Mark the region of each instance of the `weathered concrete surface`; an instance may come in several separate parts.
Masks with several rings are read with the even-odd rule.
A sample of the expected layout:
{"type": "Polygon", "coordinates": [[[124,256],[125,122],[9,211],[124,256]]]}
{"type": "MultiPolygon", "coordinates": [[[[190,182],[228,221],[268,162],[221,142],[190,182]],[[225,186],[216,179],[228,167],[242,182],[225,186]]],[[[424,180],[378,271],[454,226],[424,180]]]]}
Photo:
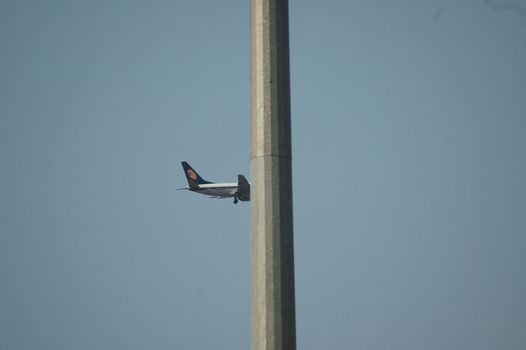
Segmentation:
{"type": "Polygon", "coordinates": [[[288,26],[288,4],[286,0],[251,0],[251,110],[252,115],[251,136],[251,191],[252,241],[252,350],[289,349],[296,349],[293,232],[292,195],[290,96],[289,51],[288,26]]]}

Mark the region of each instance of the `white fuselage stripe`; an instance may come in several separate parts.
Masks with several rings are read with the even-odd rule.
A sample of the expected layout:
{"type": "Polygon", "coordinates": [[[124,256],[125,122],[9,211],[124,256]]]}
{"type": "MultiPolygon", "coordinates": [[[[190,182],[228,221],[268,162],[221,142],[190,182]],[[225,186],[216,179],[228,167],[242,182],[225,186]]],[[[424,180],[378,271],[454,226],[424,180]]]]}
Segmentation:
{"type": "Polygon", "coordinates": [[[195,189],[191,189],[191,190],[199,193],[208,195],[212,196],[225,197],[233,197],[238,191],[238,187],[237,183],[212,183],[210,184],[201,184],[195,189]]]}

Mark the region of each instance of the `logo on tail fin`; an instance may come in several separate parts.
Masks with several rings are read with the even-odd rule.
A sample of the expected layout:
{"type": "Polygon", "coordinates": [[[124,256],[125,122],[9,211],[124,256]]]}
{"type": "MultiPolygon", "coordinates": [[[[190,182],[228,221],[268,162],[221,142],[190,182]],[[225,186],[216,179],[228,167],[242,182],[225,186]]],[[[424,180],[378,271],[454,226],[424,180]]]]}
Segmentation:
{"type": "Polygon", "coordinates": [[[189,178],[195,181],[197,181],[198,177],[196,173],[191,169],[187,169],[186,173],[189,178]]]}

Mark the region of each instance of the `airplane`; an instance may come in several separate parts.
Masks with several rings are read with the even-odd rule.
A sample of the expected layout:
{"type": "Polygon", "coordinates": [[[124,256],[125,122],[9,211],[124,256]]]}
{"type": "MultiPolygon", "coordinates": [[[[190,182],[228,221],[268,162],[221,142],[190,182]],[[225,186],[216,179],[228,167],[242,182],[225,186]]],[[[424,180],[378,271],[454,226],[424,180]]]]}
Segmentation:
{"type": "Polygon", "coordinates": [[[188,187],[177,189],[180,190],[188,190],[212,197],[213,198],[229,198],[233,197],[234,199],[233,203],[236,204],[240,201],[250,201],[250,184],[243,175],[238,175],[238,183],[216,183],[207,181],[202,178],[187,162],[183,161],[181,163],[188,182],[188,187]]]}

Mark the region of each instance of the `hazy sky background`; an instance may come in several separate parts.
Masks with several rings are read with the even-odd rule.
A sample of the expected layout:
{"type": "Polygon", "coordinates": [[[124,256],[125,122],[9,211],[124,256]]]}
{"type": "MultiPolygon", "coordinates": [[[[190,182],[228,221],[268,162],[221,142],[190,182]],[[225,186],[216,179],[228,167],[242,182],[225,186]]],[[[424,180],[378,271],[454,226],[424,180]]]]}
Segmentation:
{"type": "MultiPolygon", "coordinates": [[[[0,349],[247,349],[250,345],[250,204],[212,199],[174,189],[187,185],[179,163],[186,159],[209,181],[235,181],[237,173],[249,174],[249,1],[1,1],[0,11],[0,349]]],[[[526,349],[526,1],[520,0],[290,1],[297,318],[298,349],[526,349]]]]}

